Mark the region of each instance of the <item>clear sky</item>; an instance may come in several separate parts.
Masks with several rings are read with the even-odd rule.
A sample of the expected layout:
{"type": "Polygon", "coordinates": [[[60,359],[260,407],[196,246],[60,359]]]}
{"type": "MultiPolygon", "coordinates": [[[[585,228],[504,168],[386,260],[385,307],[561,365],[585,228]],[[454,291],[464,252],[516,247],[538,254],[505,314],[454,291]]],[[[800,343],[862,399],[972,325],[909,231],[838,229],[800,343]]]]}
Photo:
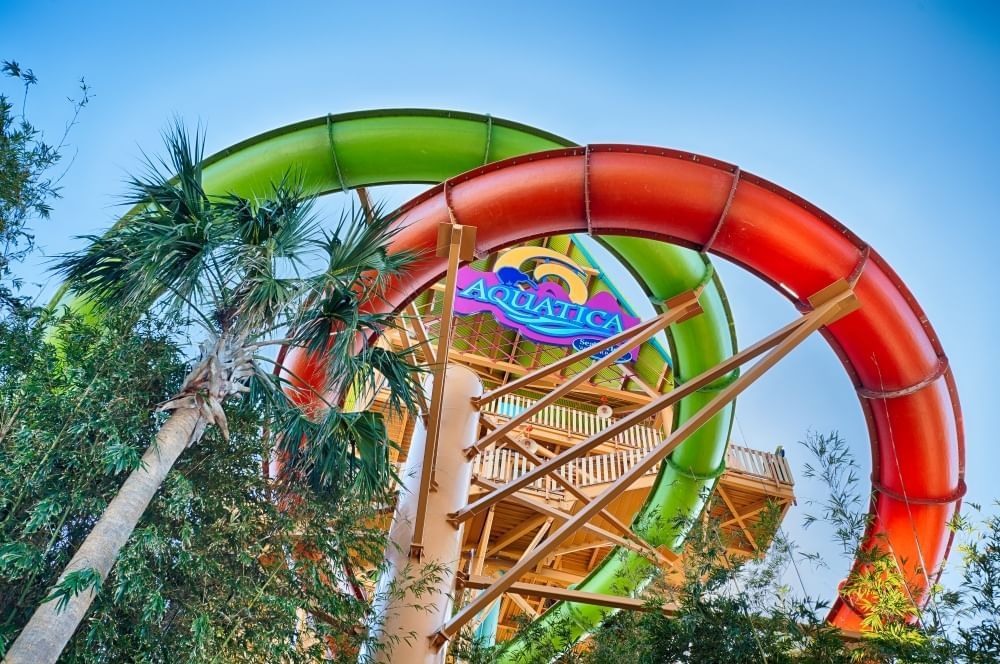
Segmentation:
{"type": "MultiPolygon", "coordinates": [[[[580,142],[632,142],[680,148],[721,158],[785,186],[831,213],[880,251],[910,287],[936,327],[957,377],[967,427],[969,499],[988,504],[999,495],[997,435],[997,261],[1000,131],[1000,5],[933,2],[470,3],[316,2],[151,3],[5,2],[0,3],[0,56],[33,68],[41,83],[29,99],[29,116],[56,136],[68,112],[65,98],[84,75],[97,94],[70,138],[77,158],[62,183],[64,196],[37,235],[48,255],[79,246],[73,235],[105,229],[116,218],[123,174],[138,165],[139,148],[157,150],[160,131],[173,115],[207,124],[209,152],[271,128],[323,114],[382,107],[431,107],[483,112],[540,127],[580,142]]],[[[735,441],[766,450],[783,444],[800,478],[804,455],[795,444],[808,429],[838,429],[849,438],[867,475],[870,464],[867,434],[858,404],[841,365],[818,337],[797,351],[739,401],[735,441]]],[[[795,314],[791,306],[761,282],[731,265],[720,265],[743,343],[755,340],[795,314]]],[[[806,547],[822,548],[822,531],[800,532],[806,499],[821,497],[817,487],[799,480],[800,504],[785,523],[806,547]]],[[[848,562],[832,560],[830,571],[805,570],[807,590],[830,598],[848,562]]],[[[46,279],[36,260],[28,281],[46,279]]]]}

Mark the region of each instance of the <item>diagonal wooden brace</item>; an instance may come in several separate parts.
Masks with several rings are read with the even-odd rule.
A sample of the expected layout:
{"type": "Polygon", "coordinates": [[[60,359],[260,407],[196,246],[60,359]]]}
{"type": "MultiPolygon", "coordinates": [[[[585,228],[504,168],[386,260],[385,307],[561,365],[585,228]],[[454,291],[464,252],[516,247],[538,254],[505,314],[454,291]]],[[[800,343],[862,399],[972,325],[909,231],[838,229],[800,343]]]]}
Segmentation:
{"type": "MultiPolygon", "coordinates": [[[[601,510],[598,515],[610,523],[624,535],[646,549],[647,554],[651,555],[662,565],[672,565],[678,557],[672,551],[668,556],[657,549],[643,539],[613,514],[606,510],[601,510]]],[[[585,506],[592,500],[577,487],[558,472],[553,472],[550,476],[585,506]]],[[[519,442],[504,434],[503,439],[509,447],[515,450],[536,464],[541,464],[542,460],[519,442]]]]}
{"type": "MultiPolygon", "coordinates": [[[[505,499],[515,504],[531,509],[548,518],[552,518],[562,523],[572,519],[573,515],[530,498],[520,493],[517,493],[505,499]]],[[[644,547],[593,524],[587,523],[580,528],[617,545],[621,546],[641,555],[648,556],[649,552],[644,547]]],[[[497,484],[480,478],[474,478],[472,483],[490,489],[495,489],[497,484]]]]}
{"type": "MultiPolygon", "coordinates": [[[[537,584],[519,582],[512,585],[507,592],[511,594],[539,597],[561,601],[568,601],[620,609],[627,609],[641,611],[662,611],[669,616],[678,612],[678,607],[673,604],[655,605],[651,604],[646,600],[587,592],[537,584]]],[[[494,579],[479,575],[472,575],[465,582],[465,588],[482,590],[490,586],[494,579]]]]}

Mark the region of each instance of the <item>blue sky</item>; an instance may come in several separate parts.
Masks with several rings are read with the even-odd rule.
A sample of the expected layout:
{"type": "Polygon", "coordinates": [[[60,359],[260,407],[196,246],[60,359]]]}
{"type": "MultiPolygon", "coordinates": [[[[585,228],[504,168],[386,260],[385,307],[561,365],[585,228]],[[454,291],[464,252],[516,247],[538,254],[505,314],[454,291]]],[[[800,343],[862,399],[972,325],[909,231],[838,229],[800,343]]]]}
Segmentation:
{"type": "MultiPolygon", "coordinates": [[[[41,83],[29,98],[29,115],[52,135],[60,133],[77,78],[85,75],[97,94],[70,137],[76,157],[51,220],[38,228],[39,243],[49,255],[79,246],[72,236],[105,228],[114,221],[123,174],[137,166],[140,148],[157,150],[160,131],[174,114],[207,125],[210,152],[270,128],[331,112],[383,107],[434,107],[483,112],[531,124],[582,142],[631,142],[675,147],[722,158],[789,188],[836,216],[886,257],[913,291],[935,325],[956,374],[966,420],[970,499],[987,504],[1000,494],[994,476],[1000,461],[995,431],[997,361],[996,249],[1000,203],[996,158],[1000,150],[1000,5],[955,2],[803,3],[428,3],[120,3],[16,2],[0,2],[0,56],[33,68],[41,83]]],[[[784,444],[800,477],[804,455],[794,444],[808,430],[838,429],[849,438],[867,475],[870,462],[866,429],[850,384],[830,349],[818,338],[809,341],[739,401],[735,441],[766,450],[784,444]]],[[[743,342],[753,341],[795,314],[790,305],[753,277],[727,264],[720,265],[743,342]]],[[[848,562],[833,560],[830,571],[805,571],[807,590],[830,597],[848,562]]],[[[785,523],[804,546],[823,549],[821,530],[800,531],[801,504],[785,523]]],[[[800,480],[799,501],[822,497],[817,487],[800,480]]],[[[40,259],[29,265],[28,281],[45,280],[40,259]]]]}

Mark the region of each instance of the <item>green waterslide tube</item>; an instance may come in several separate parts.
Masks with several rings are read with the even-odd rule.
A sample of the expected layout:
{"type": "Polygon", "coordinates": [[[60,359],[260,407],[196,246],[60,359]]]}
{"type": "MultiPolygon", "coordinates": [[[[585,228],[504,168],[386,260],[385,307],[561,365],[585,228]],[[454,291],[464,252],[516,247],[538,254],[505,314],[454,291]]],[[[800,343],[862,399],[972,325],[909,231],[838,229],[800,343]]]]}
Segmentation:
{"type": "MultiPolygon", "coordinates": [[[[409,183],[434,184],[489,162],[538,151],[574,145],[570,141],[531,127],[478,114],[418,109],[400,109],[357,112],[320,117],[266,132],[216,153],[205,160],[204,185],[208,193],[266,196],[290,169],[301,177],[308,193],[319,195],[362,186],[409,183]]],[[[705,313],[667,330],[674,357],[674,377],[691,377],[735,352],[731,318],[721,286],[705,256],[684,248],[638,238],[604,237],[599,239],[618,256],[656,302],[704,284],[700,300],[705,313]]],[[[685,535],[674,526],[676,517],[695,516],[701,508],[705,491],[722,471],[734,406],[729,406],[679,447],[662,467],[635,526],[651,543],[678,548],[685,535]]],[[[649,562],[630,552],[617,549],[578,587],[582,590],[623,595],[634,593],[650,576],[649,562]]],[[[545,625],[563,619],[571,623],[573,639],[592,629],[608,612],[603,608],[560,602],[539,619],[545,625]]],[[[675,424],[687,420],[720,386],[715,385],[682,401],[675,412],[675,424]]],[[[505,661],[531,661],[533,646],[516,639],[503,651],[505,661]]],[[[80,310],[87,306],[62,287],[51,304],[65,303],[80,310]]],[[[127,223],[128,213],[118,223],[127,223]]]]}

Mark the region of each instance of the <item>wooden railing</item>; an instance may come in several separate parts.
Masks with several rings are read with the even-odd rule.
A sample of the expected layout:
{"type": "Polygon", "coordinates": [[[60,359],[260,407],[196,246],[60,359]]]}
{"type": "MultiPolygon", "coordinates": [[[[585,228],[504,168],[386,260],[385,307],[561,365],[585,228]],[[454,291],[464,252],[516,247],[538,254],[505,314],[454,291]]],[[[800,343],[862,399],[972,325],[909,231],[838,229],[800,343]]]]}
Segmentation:
{"type": "Polygon", "coordinates": [[[767,479],[782,484],[790,486],[794,484],[791,471],[786,458],[781,454],[770,453],[738,446],[730,445],[727,452],[727,470],[767,479]]]}
{"type": "MultiPolygon", "coordinates": [[[[654,447],[655,443],[640,447],[623,449],[615,452],[587,456],[573,460],[563,466],[559,472],[566,479],[583,488],[615,481],[636,464],[654,447]]],[[[788,486],[794,485],[790,468],[785,457],[776,454],[730,445],[727,451],[727,472],[733,472],[788,486]]],[[[478,455],[473,462],[473,473],[481,478],[501,483],[507,482],[533,469],[536,465],[518,452],[508,449],[492,449],[478,455]]],[[[562,498],[565,494],[564,489],[550,477],[544,477],[529,485],[528,489],[555,498],[562,498]]],[[[655,475],[659,469],[657,464],[646,475],[655,475]]]]}
{"type": "MultiPolygon", "coordinates": [[[[602,418],[593,413],[559,405],[550,405],[538,411],[527,421],[532,424],[563,432],[574,437],[588,437],[600,432],[615,422],[617,418],[602,418]]],[[[609,443],[636,448],[650,449],[662,438],[663,432],[655,427],[652,418],[644,422],[631,427],[620,434],[610,439],[609,443]]],[[[513,393],[499,397],[486,405],[483,412],[502,418],[511,418],[531,407],[536,401],[513,393]]]]}
{"type": "MultiPolygon", "coordinates": [[[[561,468],[559,472],[563,477],[581,488],[607,483],[616,480],[634,465],[638,463],[654,445],[642,448],[629,448],[610,453],[587,456],[572,460],[561,468]]],[[[506,449],[485,451],[476,457],[473,464],[473,473],[485,479],[500,482],[507,482],[533,469],[536,465],[517,451],[506,449]]],[[[549,476],[533,482],[528,488],[555,497],[563,497],[564,489],[549,476]]],[[[655,474],[658,470],[658,464],[647,474],[655,474]]]]}
{"type": "MultiPolygon", "coordinates": [[[[622,449],[607,453],[591,455],[576,459],[565,465],[560,471],[563,477],[582,488],[615,481],[659,443],[664,434],[654,426],[652,419],[626,430],[608,441],[622,449]]],[[[730,471],[790,486],[794,484],[787,460],[782,455],[731,445],[727,449],[726,467],[730,471]]],[[[597,414],[559,405],[550,405],[538,411],[527,421],[533,425],[562,432],[571,437],[585,437],[593,435],[615,422],[616,418],[599,418],[597,414]]],[[[533,469],[535,465],[527,458],[512,449],[488,450],[479,455],[474,462],[474,473],[490,481],[506,482],[533,469]]],[[[489,403],[483,412],[496,420],[510,419],[530,407],[536,402],[523,396],[511,394],[503,396],[489,403]]],[[[565,491],[552,478],[543,478],[530,485],[529,489],[560,498],[565,491]]],[[[660,469],[658,464],[647,473],[654,474],[660,469]]]]}

